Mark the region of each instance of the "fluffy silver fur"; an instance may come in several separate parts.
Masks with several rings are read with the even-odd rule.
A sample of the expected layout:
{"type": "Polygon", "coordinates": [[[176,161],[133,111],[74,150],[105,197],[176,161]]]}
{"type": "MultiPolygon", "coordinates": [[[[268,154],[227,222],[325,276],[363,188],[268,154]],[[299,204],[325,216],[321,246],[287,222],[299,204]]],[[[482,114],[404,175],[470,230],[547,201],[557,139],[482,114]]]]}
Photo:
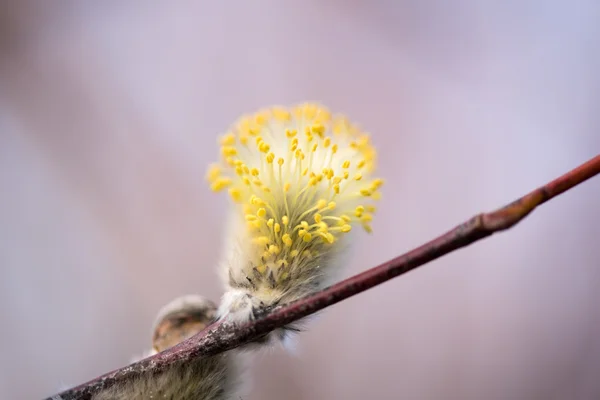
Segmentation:
{"type": "Polygon", "coordinates": [[[173,366],[168,370],[159,374],[148,374],[122,385],[116,385],[95,395],[92,400],[145,400],[152,399],[175,400],[240,400],[240,372],[236,363],[235,354],[230,352],[204,358],[173,366]]]}
{"type": "MultiPolygon", "coordinates": [[[[242,349],[236,349],[218,355],[196,359],[185,363],[178,363],[161,373],[148,373],[136,379],[107,389],[93,396],[91,400],[146,400],[151,399],[174,400],[239,400],[241,395],[248,389],[243,384],[243,375],[249,355],[242,349]]],[[[163,307],[159,312],[152,330],[157,333],[160,323],[174,316],[183,313],[197,321],[207,321],[207,325],[215,317],[216,305],[203,297],[194,295],[187,295],[178,297],[163,307]]],[[[144,356],[156,354],[156,349],[145,352],[144,356]]]]}
{"type": "MultiPolygon", "coordinates": [[[[311,245],[314,256],[310,258],[296,258],[289,268],[289,278],[282,282],[277,279],[278,270],[274,268],[262,274],[257,273],[256,269],[251,263],[249,254],[252,250],[251,240],[244,223],[235,212],[231,212],[220,269],[225,288],[217,314],[219,318],[239,323],[243,323],[253,320],[260,311],[276,306],[290,303],[334,283],[338,278],[351,249],[347,239],[342,237],[332,246],[323,245],[317,242],[311,245]]],[[[302,324],[309,318],[305,319],[272,332],[265,341],[272,343],[283,341],[286,348],[291,344],[289,334],[299,331],[302,324]]]]}

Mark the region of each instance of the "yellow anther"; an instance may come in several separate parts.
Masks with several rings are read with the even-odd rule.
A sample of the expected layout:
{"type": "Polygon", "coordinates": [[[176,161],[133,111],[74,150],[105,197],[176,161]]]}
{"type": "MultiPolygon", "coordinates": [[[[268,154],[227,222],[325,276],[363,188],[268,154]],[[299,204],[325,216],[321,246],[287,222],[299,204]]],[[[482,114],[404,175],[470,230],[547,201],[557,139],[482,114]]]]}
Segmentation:
{"type": "Polygon", "coordinates": [[[289,218],[288,217],[284,215],[282,218],[282,222],[284,226],[287,226],[289,222],[289,218]]]}
{"type": "Polygon", "coordinates": [[[211,182],[215,181],[219,176],[221,172],[221,168],[217,165],[212,164],[214,165],[211,165],[206,175],[207,181],[211,182]]]}
{"type": "Polygon", "coordinates": [[[284,164],[284,159],[280,157],[279,159],[278,157],[278,165],[281,166],[284,164]]]}
{"type": "Polygon", "coordinates": [[[314,219],[316,223],[320,223],[322,220],[322,215],[318,213],[314,215],[314,219]]]}
{"type": "Polygon", "coordinates": [[[284,187],[284,191],[287,192],[289,191],[291,187],[291,183],[287,182],[288,183],[285,183],[284,187]]]}
{"type": "Polygon", "coordinates": [[[373,188],[374,186],[377,190],[378,189],[382,186],[384,182],[383,179],[378,178],[373,181],[373,188]]]}
{"type": "Polygon", "coordinates": [[[300,225],[303,229],[308,230],[309,226],[309,224],[305,221],[301,221],[300,225]]]}
{"type": "Polygon", "coordinates": [[[338,150],[338,145],[336,144],[335,143],[332,147],[331,152],[332,150],[332,154],[336,154],[338,150]]]}
{"type": "Polygon", "coordinates": [[[269,153],[266,157],[267,162],[269,163],[273,163],[273,162],[275,158],[275,157],[274,153],[270,152],[272,153],[269,153]]]}
{"type": "Polygon", "coordinates": [[[252,168],[250,171],[253,176],[258,176],[259,174],[259,170],[256,168],[252,168]]]}
{"type": "Polygon", "coordinates": [[[259,146],[259,150],[264,153],[265,153],[269,152],[270,148],[270,147],[267,143],[263,142],[261,142],[261,144],[259,146]]]}
{"type": "Polygon", "coordinates": [[[311,148],[312,152],[316,152],[317,148],[318,148],[318,144],[316,142],[314,145],[313,143],[312,150],[311,148]]]}
{"type": "Polygon", "coordinates": [[[297,135],[297,130],[293,129],[286,129],[285,133],[288,138],[292,138],[297,135]]]}
{"type": "Polygon", "coordinates": [[[229,156],[233,156],[237,155],[237,149],[234,147],[227,146],[223,146],[221,150],[222,150],[222,155],[226,157],[229,156]]]}
{"type": "Polygon", "coordinates": [[[260,236],[255,238],[254,237],[253,242],[256,244],[260,246],[266,246],[270,241],[268,237],[264,236],[260,236]]]}
{"type": "Polygon", "coordinates": [[[275,223],[274,226],[274,231],[275,233],[279,233],[281,230],[281,225],[279,223],[275,223]]]}
{"type": "Polygon", "coordinates": [[[248,214],[246,215],[245,216],[246,221],[256,221],[257,219],[256,215],[248,214]]]}
{"type": "Polygon", "coordinates": [[[292,250],[290,253],[290,257],[292,257],[292,258],[297,256],[299,253],[299,251],[297,250],[292,250]]]}
{"type": "Polygon", "coordinates": [[[372,214],[367,213],[363,215],[361,219],[362,222],[368,222],[372,221],[373,217],[372,214]]]}
{"type": "Polygon", "coordinates": [[[307,232],[307,231],[303,229],[300,229],[298,232],[298,236],[301,238],[308,233],[307,232]]]}
{"type": "Polygon", "coordinates": [[[229,133],[221,138],[221,144],[224,146],[231,146],[235,144],[235,136],[233,133],[229,133]]]}
{"type": "Polygon", "coordinates": [[[338,194],[340,193],[340,188],[339,184],[335,184],[333,187],[335,193],[338,194]]]}
{"type": "Polygon", "coordinates": [[[241,202],[242,200],[242,194],[240,190],[240,189],[235,188],[231,188],[229,191],[229,193],[232,199],[236,202],[241,202]]]}
{"type": "Polygon", "coordinates": [[[257,216],[262,218],[265,217],[266,213],[266,209],[264,208],[260,208],[257,212],[257,216]]]}
{"type": "Polygon", "coordinates": [[[264,125],[267,121],[268,120],[268,116],[263,112],[263,113],[256,114],[255,118],[255,122],[260,125],[264,125]]]}
{"type": "Polygon", "coordinates": [[[332,202],[334,201],[328,203],[327,208],[330,210],[334,210],[336,207],[336,202],[332,202]]]}
{"type": "Polygon", "coordinates": [[[351,161],[347,160],[343,162],[342,167],[346,169],[350,167],[350,162],[351,161]]]}
{"type": "Polygon", "coordinates": [[[364,207],[362,206],[357,206],[355,210],[355,216],[360,217],[363,215],[364,211],[364,207]]]}
{"type": "Polygon", "coordinates": [[[228,157],[225,157],[225,163],[230,166],[233,167],[237,166],[236,165],[236,161],[237,161],[234,157],[230,156],[226,156],[228,157]]]}
{"type": "Polygon", "coordinates": [[[282,238],[283,243],[288,247],[291,247],[293,243],[292,239],[290,235],[286,233],[286,234],[283,235],[282,238]]]}
{"type": "Polygon", "coordinates": [[[220,191],[231,185],[232,183],[231,179],[227,178],[218,178],[213,182],[210,189],[216,192],[220,191]]]}
{"type": "Polygon", "coordinates": [[[346,215],[341,215],[340,218],[345,222],[349,222],[351,221],[351,217],[350,217],[346,215]]]}
{"type": "Polygon", "coordinates": [[[314,124],[311,128],[312,133],[314,133],[320,136],[322,138],[325,131],[325,126],[322,124],[314,124]]]}
{"type": "Polygon", "coordinates": [[[324,140],[323,144],[325,148],[328,148],[329,147],[331,143],[331,139],[328,137],[327,136],[324,140]]]}
{"type": "Polygon", "coordinates": [[[327,204],[327,201],[324,199],[320,199],[317,203],[316,207],[319,209],[325,208],[327,204]]]}
{"type": "Polygon", "coordinates": [[[361,160],[357,165],[357,166],[359,169],[364,167],[366,163],[366,160],[361,160]]]}
{"type": "Polygon", "coordinates": [[[303,241],[306,242],[310,242],[312,239],[312,235],[310,233],[306,232],[302,237],[303,241]]]}
{"type": "Polygon", "coordinates": [[[274,223],[274,219],[272,218],[271,218],[267,221],[267,225],[269,228],[273,227],[274,223]]]}
{"type": "Polygon", "coordinates": [[[344,171],[343,174],[343,179],[348,179],[349,175],[349,172],[348,171],[344,171]]]}
{"type": "Polygon", "coordinates": [[[341,227],[341,231],[347,233],[345,232],[350,232],[352,228],[351,225],[347,224],[346,224],[341,227]]]}
{"type": "Polygon", "coordinates": [[[260,179],[255,179],[251,182],[255,185],[260,187],[260,185],[261,187],[263,183],[262,182],[260,179]]]}
{"type": "Polygon", "coordinates": [[[259,273],[261,274],[265,274],[266,272],[267,266],[263,264],[261,264],[256,267],[259,273]]]}
{"type": "Polygon", "coordinates": [[[372,213],[376,212],[376,207],[372,205],[368,205],[364,208],[369,212],[372,213]]]}
{"type": "Polygon", "coordinates": [[[279,254],[280,250],[278,246],[276,245],[270,245],[269,248],[269,253],[274,254],[274,255],[279,254]]]}
{"type": "Polygon", "coordinates": [[[371,196],[372,192],[368,189],[361,189],[360,192],[360,194],[367,197],[371,196]]]}
{"type": "Polygon", "coordinates": [[[362,179],[362,175],[361,173],[357,173],[354,177],[354,180],[359,181],[362,179]]]}
{"type": "Polygon", "coordinates": [[[251,204],[259,206],[262,204],[262,200],[258,197],[255,195],[251,195],[249,200],[251,204]]]}

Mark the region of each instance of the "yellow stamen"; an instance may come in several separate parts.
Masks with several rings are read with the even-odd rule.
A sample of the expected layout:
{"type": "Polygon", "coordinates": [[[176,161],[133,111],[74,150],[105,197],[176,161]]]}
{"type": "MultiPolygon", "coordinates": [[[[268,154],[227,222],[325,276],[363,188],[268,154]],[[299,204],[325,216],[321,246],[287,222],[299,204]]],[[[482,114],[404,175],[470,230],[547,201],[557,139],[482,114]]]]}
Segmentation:
{"type": "MultiPolygon", "coordinates": [[[[383,180],[372,176],[375,167],[377,155],[369,137],[343,116],[332,116],[328,110],[320,105],[308,103],[289,108],[271,107],[242,118],[219,140],[221,163],[209,166],[206,178],[214,192],[226,190],[248,226],[250,238],[258,247],[255,258],[248,261],[263,275],[274,268],[303,265],[301,260],[326,256],[329,248],[335,247],[338,239],[350,232],[354,225],[361,225],[367,232],[371,231],[371,222],[376,209],[374,202],[380,198],[383,180]]],[[[282,273],[275,277],[279,283],[289,276],[282,273]]]]}

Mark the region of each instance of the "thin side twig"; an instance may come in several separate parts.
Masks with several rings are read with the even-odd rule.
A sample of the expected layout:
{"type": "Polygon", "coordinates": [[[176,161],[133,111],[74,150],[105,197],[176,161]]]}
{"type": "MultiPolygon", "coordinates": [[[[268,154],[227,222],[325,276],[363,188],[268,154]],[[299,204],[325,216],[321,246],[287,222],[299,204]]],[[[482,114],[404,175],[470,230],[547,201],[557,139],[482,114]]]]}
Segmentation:
{"type": "Polygon", "coordinates": [[[215,323],[193,337],[163,352],[106,374],[47,399],[48,400],[79,400],[90,399],[96,393],[113,385],[133,379],[145,373],[160,373],[175,363],[188,361],[197,357],[217,354],[237,347],[262,336],[273,330],[305,317],[352,296],[362,292],[427,263],[444,255],[495,233],[512,227],[524,218],[538,206],[596,175],[600,173],[600,154],[580,166],[502,208],[492,212],[479,214],[444,234],[407,253],[290,304],[276,308],[250,323],[239,326],[225,322],[215,323]]]}

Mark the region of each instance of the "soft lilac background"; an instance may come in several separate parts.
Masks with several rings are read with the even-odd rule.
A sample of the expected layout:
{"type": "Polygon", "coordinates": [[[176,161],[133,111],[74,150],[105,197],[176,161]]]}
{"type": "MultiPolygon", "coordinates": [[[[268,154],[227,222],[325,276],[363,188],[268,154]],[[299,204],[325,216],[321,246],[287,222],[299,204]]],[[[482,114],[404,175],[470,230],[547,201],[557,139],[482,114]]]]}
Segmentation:
{"type": "MultiPolygon", "coordinates": [[[[0,395],[4,399],[37,399],[120,366],[149,344],[151,323],[158,308],[177,295],[194,292],[217,299],[221,291],[215,272],[227,198],[211,194],[203,180],[206,165],[218,155],[215,139],[240,114],[270,104],[317,100],[352,117],[371,131],[381,157],[380,173],[388,180],[373,236],[357,235],[356,254],[346,274],[358,272],[410,249],[478,212],[499,206],[600,153],[600,3],[596,1],[341,1],[185,1],[177,2],[4,0],[0,9],[0,395]]],[[[600,245],[600,178],[594,179],[545,205],[512,231],[488,239],[327,310],[299,339],[299,356],[289,356],[278,350],[260,357],[255,370],[255,390],[247,399],[600,399],[600,245]]]]}

